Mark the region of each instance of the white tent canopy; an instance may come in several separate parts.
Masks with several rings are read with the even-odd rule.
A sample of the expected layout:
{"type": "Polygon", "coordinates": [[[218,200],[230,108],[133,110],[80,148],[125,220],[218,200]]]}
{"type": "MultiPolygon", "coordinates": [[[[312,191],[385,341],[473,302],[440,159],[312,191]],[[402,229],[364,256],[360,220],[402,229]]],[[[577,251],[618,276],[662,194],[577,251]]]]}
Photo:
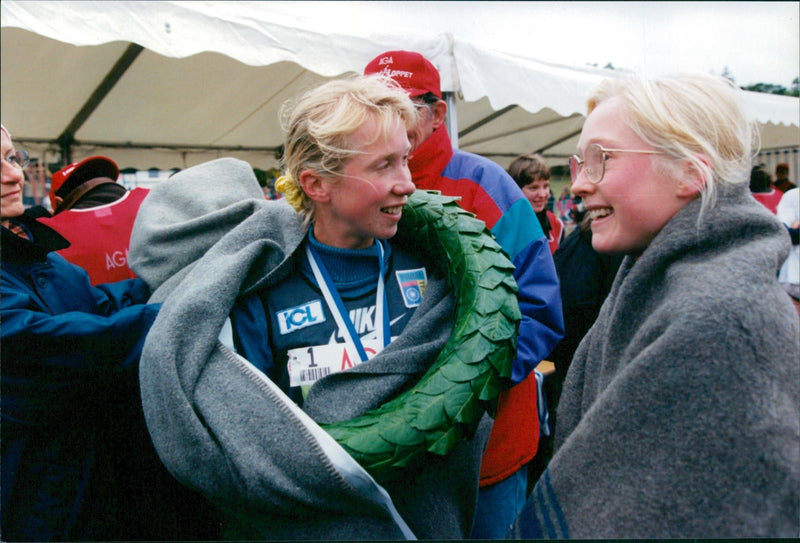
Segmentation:
{"type": "MultiPolygon", "coordinates": [[[[381,52],[396,49],[417,50],[430,59],[441,72],[443,89],[454,96],[452,126],[457,126],[459,147],[488,157],[505,166],[518,154],[535,151],[543,153],[552,165],[563,164],[575,150],[588,94],[604,77],[621,77],[621,71],[561,66],[528,58],[479,48],[455,35],[425,36],[378,34],[368,37],[311,31],[304,14],[290,13],[269,2],[73,2],[1,0],[0,4],[2,120],[16,138],[45,163],[57,162],[67,148],[73,161],[95,154],[108,154],[123,167],[183,168],[221,156],[237,156],[264,170],[277,166],[276,154],[282,139],[278,113],[280,105],[304,89],[326,79],[360,72],[368,61],[381,52]]],[[[741,92],[748,114],[761,125],[763,149],[794,148],[795,163],[800,140],[800,107],[796,98],[741,92]]]]}

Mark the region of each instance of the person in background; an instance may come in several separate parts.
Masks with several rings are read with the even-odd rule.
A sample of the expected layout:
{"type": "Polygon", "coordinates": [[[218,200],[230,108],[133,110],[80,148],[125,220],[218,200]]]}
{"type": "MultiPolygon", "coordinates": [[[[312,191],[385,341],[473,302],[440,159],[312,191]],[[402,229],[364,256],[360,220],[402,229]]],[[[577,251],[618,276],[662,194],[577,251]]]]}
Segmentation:
{"type": "Polygon", "coordinates": [[[794,188],[787,191],[783,196],[776,210],[777,217],[789,230],[792,246],[790,253],[780,270],[778,280],[789,295],[800,314],[800,189],[794,188]]]}
{"type": "Polygon", "coordinates": [[[199,535],[181,523],[171,499],[185,503],[186,495],[172,493],[177,489],[159,463],[146,432],[140,406],[137,367],[145,337],[158,312],[159,305],[145,303],[151,293],[143,281],[134,279],[92,287],[85,271],[54,252],[70,245],[62,236],[25,213],[21,198],[27,154],[15,149],[9,131],[2,126],[2,250],[0,282],[0,352],[2,360],[0,400],[2,404],[2,465],[0,527],[4,541],[108,540],[172,539],[199,535]]]}
{"type": "Polygon", "coordinates": [[[53,174],[49,194],[54,217],[41,219],[42,223],[55,230],[70,241],[70,247],[58,251],[64,258],[86,270],[93,285],[118,281],[135,277],[127,262],[130,236],[138,209],[148,192],[146,188],[135,188],[130,191],[118,183],[119,169],[116,163],[108,157],[94,156],[77,163],[73,163],[53,174]]]}
{"type": "Polygon", "coordinates": [[[516,538],[633,539],[654,538],[796,537],[800,529],[800,354],[800,322],[776,276],[791,247],[783,225],[750,195],[748,184],[754,128],[741,110],[739,90],[721,77],[687,75],[650,80],[638,77],[603,81],[588,100],[588,115],[570,166],[574,194],[582,198],[591,221],[592,245],[598,252],[626,255],[597,319],[577,349],[564,383],[558,410],[554,455],[509,534],[516,538]]]}
{"type": "Polygon", "coordinates": [[[414,184],[419,189],[440,191],[443,195],[460,197],[459,204],[484,222],[515,265],[514,276],[519,288],[518,300],[523,317],[519,330],[518,347],[511,378],[513,387],[501,393],[496,418],[481,470],[481,485],[472,538],[502,538],[525,501],[527,486],[527,465],[535,455],[540,432],[537,408],[537,384],[533,370],[563,336],[563,321],[557,278],[548,245],[529,202],[506,172],[498,165],[483,157],[459,150],[454,150],[444,122],[448,107],[442,96],[439,73],[432,63],[419,53],[406,51],[388,51],[377,56],[365,66],[364,74],[380,73],[392,78],[406,90],[419,111],[419,121],[409,133],[411,148],[409,166],[414,184]]]}
{"type": "Polygon", "coordinates": [[[531,204],[541,227],[547,239],[551,253],[555,252],[565,235],[564,224],[552,211],[548,210],[546,206],[551,195],[550,182],[551,174],[546,162],[542,156],[537,154],[519,155],[509,166],[508,172],[520,188],[525,196],[531,204]]]}
{"type": "MultiPolygon", "coordinates": [[[[453,333],[454,304],[446,279],[415,252],[413,246],[394,241],[409,197],[415,192],[407,162],[410,147],[407,132],[417,120],[416,110],[404,91],[386,77],[358,77],[328,82],[305,93],[284,108],[284,174],[275,185],[286,196],[277,202],[264,199],[250,165],[235,159],[221,159],[187,169],[153,190],[141,209],[132,234],[131,259],[134,270],[155,289],[154,297],[168,297],[144,348],[141,377],[143,403],[150,433],[165,465],[183,483],[204,493],[224,513],[227,537],[238,539],[462,539],[469,533],[477,496],[480,461],[491,427],[491,418],[484,414],[470,439],[459,439],[448,455],[426,454],[421,462],[407,465],[400,479],[375,482],[319,425],[347,421],[383,405],[411,387],[427,372],[453,333]],[[190,255],[186,260],[161,258],[171,254],[190,255]]],[[[365,439],[376,447],[385,441],[378,437],[365,439]]]]}
{"type": "Polygon", "coordinates": [[[562,192],[556,204],[556,207],[559,213],[559,217],[564,225],[568,227],[574,226],[576,223],[572,216],[572,212],[575,206],[575,202],[571,193],[571,190],[569,186],[565,186],[562,190],[562,192]]]}
{"type": "Polygon", "coordinates": [[[782,192],[773,187],[771,178],[768,173],[764,170],[763,166],[758,165],[751,168],[750,179],[750,189],[754,198],[758,201],[773,213],[776,213],[777,206],[783,196],[782,192]]]}
{"type": "Polygon", "coordinates": [[[774,184],[776,189],[784,193],[791,189],[797,187],[794,183],[790,181],[788,177],[789,173],[789,167],[787,163],[779,163],[775,169],[775,179],[774,184]]]}

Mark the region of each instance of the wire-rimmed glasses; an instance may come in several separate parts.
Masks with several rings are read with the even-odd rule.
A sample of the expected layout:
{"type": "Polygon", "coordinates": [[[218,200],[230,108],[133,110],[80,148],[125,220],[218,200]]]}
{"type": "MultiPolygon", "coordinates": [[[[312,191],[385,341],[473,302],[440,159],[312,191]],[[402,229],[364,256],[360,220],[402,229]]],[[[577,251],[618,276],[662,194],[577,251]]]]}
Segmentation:
{"type": "Polygon", "coordinates": [[[572,182],[575,183],[582,169],[584,170],[589,181],[594,184],[598,184],[603,180],[606,159],[612,158],[607,154],[610,152],[620,152],[644,154],[665,154],[661,151],[651,150],[640,150],[604,148],[598,144],[592,143],[586,149],[583,160],[574,154],[569,160],[570,173],[572,182]]]}
{"type": "Polygon", "coordinates": [[[17,150],[2,159],[6,162],[11,166],[17,169],[22,170],[28,166],[30,162],[29,156],[27,152],[23,150],[17,150]]]}

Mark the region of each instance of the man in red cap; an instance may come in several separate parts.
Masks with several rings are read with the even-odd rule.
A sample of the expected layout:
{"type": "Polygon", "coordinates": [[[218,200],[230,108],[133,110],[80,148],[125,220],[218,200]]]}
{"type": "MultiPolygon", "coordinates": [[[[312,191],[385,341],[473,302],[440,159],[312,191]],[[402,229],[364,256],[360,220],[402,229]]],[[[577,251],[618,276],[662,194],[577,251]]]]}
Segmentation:
{"type": "Polygon", "coordinates": [[[514,386],[500,395],[494,427],[482,461],[480,489],[472,537],[482,539],[500,539],[505,536],[526,499],[527,465],[534,457],[538,448],[539,424],[537,413],[537,385],[532,370],[553,348],[563,336],[563,319],[558,281],[548,244],[531,205],[512,178],[497,164],[483,157],[453,148],[444,123],[448,106],[442,98],[439,73],[432,63],[419,53],[406,51],[389,51],[376,57],[365,67],[364,74],[383,73],[406,89],[419,111],[419,122],[408,134],[411,147],[409,166],[415,187],[460,197],[461,206],[483,220],[515,265],[514,275],[519,288],[519,303],[523,318],[519,331],[517,356],[514,362],[511,379],[514,386]]]}
{"type": "Polygon", "coordinates": [[[119,171],[117,164],[108,157],[94,156],[65,167],[53,174],[49,194],[54,217],[39,219],[43,223],[57,231],[70,242],[70,247],[57,252],[67,260],[83,268],[88,272],[92,285],[117,281],[136,277],[127,264],[128,247],[133,224],[140,205],[149,191],[143,188],[136,188],[130,191],[117,182],[119,171]]]}

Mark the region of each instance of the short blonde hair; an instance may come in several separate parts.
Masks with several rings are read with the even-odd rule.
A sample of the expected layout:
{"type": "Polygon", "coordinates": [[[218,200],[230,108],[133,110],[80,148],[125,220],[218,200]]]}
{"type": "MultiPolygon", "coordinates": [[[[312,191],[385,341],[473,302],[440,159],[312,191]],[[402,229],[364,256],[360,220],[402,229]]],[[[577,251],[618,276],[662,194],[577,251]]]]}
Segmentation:
{"type": "MultiPolygon", "coordinates": [[[[703,210],[714,206],[717,184],[748,184],[753,154],[753,146],[757,147],[758,132],[753,123],[748,122],[740,105],[739,91],[725,78],[706,75],[686,74],[649,80],[640,76],[603,81],[588,100],[588,113],[606,100],[616,97],[621,99],[626,117],[622,120],[642,139],[671,158],[687,160],[702,176],[706,183],[700,188],[703,210]],[[698,153],[709,158],[710,167],[697,158],[698,153]]],[[[658,163],[665,175],[674,175],[675,160],[658,163]]]]}
{"type": "Polygon", "coordinates": [[[281,114],[285,137],[282,164],[285,173],[276,183],[276,188],[298,212],[304,215],[306,223],[313,221],[314,209],[313,203],[304,193],[298,182],[300,173],[305,170],[312,170],[324,175],[334,176],[340,172],[347,160],[359,153],[359,149],[353,149],[349,139],[363,124],[372,119],[377,119],[379,127],[377,137],[387,138],[398,122],[402,122],[408,131],[417,121],[416,109],[406,93],[394,80],[380,75],[370,75],[330,81],[303,94],[295,102],[283,104],[281,114]]]}

